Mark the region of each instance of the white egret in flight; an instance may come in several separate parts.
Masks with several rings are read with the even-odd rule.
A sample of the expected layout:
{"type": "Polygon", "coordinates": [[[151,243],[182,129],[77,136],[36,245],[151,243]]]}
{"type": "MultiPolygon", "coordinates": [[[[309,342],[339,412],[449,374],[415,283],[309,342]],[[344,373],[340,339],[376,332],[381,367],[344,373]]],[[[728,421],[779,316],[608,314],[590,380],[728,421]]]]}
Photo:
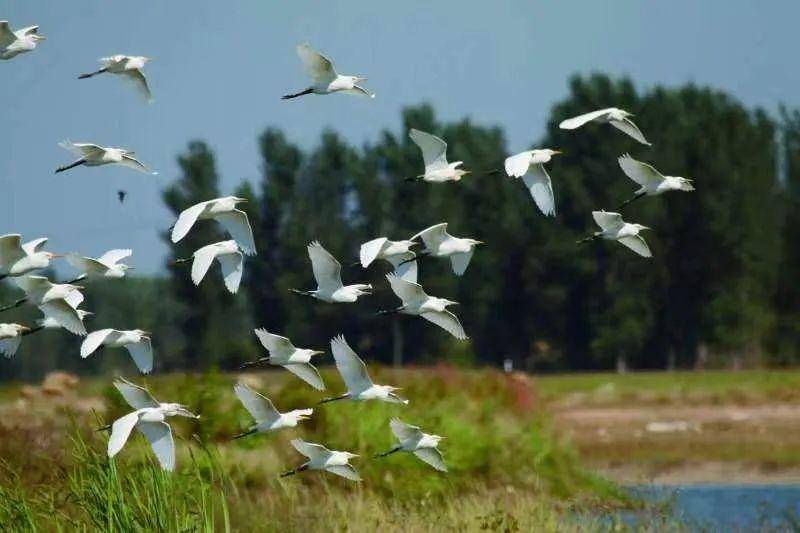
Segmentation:
{"type": "Polygon", "coordinates": [[[41,250],[48,238],[40,238],[21,244],[21,234],[7,234],[0,237],[0,280],[6,277],[14,277],[23,276],[37,270],[49,267],[52,260],[63,256],[41,250]]]}
{"type": "Polygon", "coordinates": [[[85,277],[92,278],[108,278],[117,279],[125,277],[127,271],[134,268],[120,261],[129,257],[133,254],[132,249],[114,249],[106,252],[98,258],[84,257],[74,253],[67,254],[65,258],[68,263],[76,270],[81,273],[81,278],[85,277]]]}
{"type": "Polygon", "coordinates": [[[423,230],[410,238],[413,240],[421,238],[425,245],[425,249],[418,254],[419,258],[429,256],[450,259],[453,272],[458,276],[463,275],[468,267],[476,246],[485,243],[471,238],[458,238],[451,235],[447,232],[447,223],[439,223],[423,230]]]}
{"type": "Polygon", "coordinates": [[[508,176],[522,179],[539,209],[545,216],[555,216],[556,212],[554,196],[551,179],[545,168],[544,164],[549,162],[553,156],[562,153],[558,150],[546,149],[528,150],[509,157],[505,161],[505,169],[508,176]]]}
{"type": "Polygon", "coordinates": [[[55,173],[59,173],[82,165],[93,167],[111,164],[116,164],[136,170],[143,173],[155,175],[158,174],[150,169],[134,157],[135,153],[131,151],[121,148],[105,147],[90,143],[74,143],[68,140],[66,140],[58,144],[63,148],[74,153],[79,159],[68,165],[63,166],[56,169],[55,173]]]}
{"type": "Polygon", "coordinates": [[[284,95],[282,99],[289,99],[313,93],[323,95],[337,92],[374,98],[376,96],[358,84],[367,80],[363,77],[337,74],[332,61],[313,49],[308,43],[297,45],[297,52],[307,73],[312,78],[312,85],[306,89],[297,93],[284,95]]]}
{"type": "Polygon", "coordinates": [[[391,263],[396,274],[410,281],[416,282],[418,273],[417,262],[412,260],[417,256],[410,248],[418,244],[412,240],[391,241],[385,237],[380,237],[367,242],[361,245],[360,250],[360,263],[363,268],[366,268],[373,262],[380,259],[391,263]]]}
{"type": "Polygon", "coordinates": [[[635,160],[628,154],[624,154],[618,158],[619,165],[625,174],[640,186],[632,198],[621,204],[619,210],[643,196],[654,196],[662,194],[669,191],[684,191],[689,192],[695,190],[691,179],[674,176],[665,176],[649,164],[635,160]]]}
{"type": "Polygon", "coordinates": [[[295,293],[310,296],[329,303],[353,303],[361,296],[371,294],[372,286],[368,284],[354,284],[345,286],[342,281],[341,274],[341,265],[319,242],[315,241],[308,245],[307,250],[312,266],[313,274],[317,284],[317,290],[305,291],[294,289],[290,290],[295,293]]]}
{"type": "Polygon", "coordinates": [[[578,128],[591,121],[607,122],[618,129],[622,131],[642,144],[650,146],[652,144],[647,141],[643,133],[630,118],[635,115],[624,110],[612,107],[598,110],[564,120],[558,125],[562,129],[572,130],[578,128]]]}
{"type": "Polygon", "coordinates": [[[245,384],[239,382],[234,387],[234,392],[245,408],[255,420],[255,424],[245,432],[235,436],[235,440],[256,433],[275,431],[284,428],[296,427],[299,422],[311,417],[313,409],[301,409],[280,413],[274,406],[270,399],[260,394],[245,384]]]}
{"type": "Polygon", "coordinates": [[[387,278],[394,293],[402,301],[402,305],[394,309],[378,312],[383,314],[399,313],[420,316],[445,330],[459,340],[465,340],[467,337],[459,320],[447,307],[459,303],[451,300],[429,296],[419,284],[404,279],[393,274],[387,274],[387,278]]]}
{"type": "MultiPolygon", "coordinates": [[[[37,319],[37,326],[31,329],[31,333],[45,329],[65,329],[59,321],[51,315],[45,314],[44,318],[37,319]]],[[[76,312],[82,324],[85,319],[94,315],[94,313],[79,309],[75,309],[76,312]]]]}
{"type": "Polygon", "coordinates": [[[251,227],[246,213],[235,206],[240,203],[246,203],[248,199],[232,196],[211,199],[194,205],[181,212],[172,230],[171,239],[175,244],[185,237],[198,220],[204,220],[213,219],[220,223],[235,241],[243,252],[248,255],[256,255],[256,248],[251,227]]]}
{"type": "Polygon", "coordinates": [[[652,254],[646,242],[640,234],[640,231],[650,229],[649,227],[639,224],[624,222],[621,214],[612,212],[600,211],[593,211],[592,215],[596,223],[603,230],[577,242],[580,244],[596,239],[615,240],[632,250],[639,255],[645,257],[652,257],[652,254]]]}
{"type": "Polygon", "coordinates": [[[407,404],[408,400],[394,394],[399,388],[387,385],[374,384],[368,375],[366,365],[350,347],[343,336],[339,335],[331,340],[331,347],[336,366],[347,388],[347,392],[339,396],[323,399],[319,403],[326,403],[347,398],[358,401],[373,400],[379,400],[391,403],[407,404]]]}
{"type": "Polygon", "coordinates": [[[471,172],[457,168],[463,164],[461,160],[449,164],[446,157],[447,144],[444,140],[434,135],[412,128],[409,133],[409,137],[421,149],[425,168],[424,173],[410,180],[417,179],[421,179],[425,181],[437,183],[449,181],[459,181],[461,177],[471,172]]]}
{"type": "Polygon", "coordinates": [[[126,80],[133,84],[140,93],[147,99],[150,104],[153,100],[152,95],[147,80],[143,71],[144,66],[153,59],[142,56],[115,55],[102,58],[98,61],[104,66],[100,69],[89,73],[81,74],[77,79],[86,79],[104,73],[120,75],[126,80]]]}
{"type": "Polygon", "coordinates": [[[77,308],[84,299],[83,295],[80,291],[82,287],[71,284],[54,284],[44,277],[40,276],[25,276],[14,278],[16,283],[26,293],[26,298],[20,302],[29,301],[38,307],[45,316],[45,318],[55,322],[68,331],[76,335],[86,335],[86,330],[83,321],[84,315],[78,312],[77,308]]]}
{"type": "Polygon", "coordinates": [[[390,422],[390,426],[393,433],[398,440],[398,444],[389,450],[376,456],[377,457],[384,457],[400,451],[413,453],[420,459],[437,470],[446,472],[447,468],[441,453],[438,449],[438,446],[443,437],[436,435],[423,433],[419,427],[405,423],[394,417],[390,422]]]}
{"type": "Polygon", "coordinates": [[[267,363],[271,365],[283,367],[313,387],[318,390],[324,390],[325,386],[317,370],[310,362],[313,356],[325,354],[322,351],[295,347],[289,339],[269,332],[261,328],[253,330],[263,347],[269,352],[269,356],[260,358],[255,361],[246,363],[239,368],[243,368],[257,365],[261,363],[267,363]]]}
{"type": "Polygon", "coordinates": [[[44,36],[38,34],[39,26],[32,26],[19,29],[15,31],[10,28],[8,21],[0,21],[0,59],[5,60],[9,60],[20,54],[33,51],[39,42],[46,39],[44,36]]]}
{"type": "Polygon", "coordinates": [[[238,290],[242,278],[244,257],[235,240],[228,240],[207,245],[195,251],[192,258],[174,260],[175,265],[192,261],[191,276],[194,285],[200,285],[215,258],[219,262],[222,272],[224,284],[230,293],[235,294],[238,290]]]}
{"type": "Polygon", "coordinates": [[[33,331],[29,327],[14,323],[0,323],[0,353],[7,358],[13,357],[17,351],[21,342],[23,336],[33,331]]]}
{"type": "Polygon", "coordinates": [[[102,346],[113,347],[123,347],[127,349],[140,372],[144,374],[151,373],[153,366],[153,354],[150,333],[141,329],[129,330],[117,330],[109,328],[95,331],[89,334],[83,342],[80,349],[81,358],[86,358],[102,346]]]}
{"type": "Polygon", "coordinates": [[[175,470],[175,446],[171,428],[166,419],[173,416],[179,416],[197,419],[201,417],[192,413],[183,405],[176,403],[159,403],[145,388],[138,386],[119,377],[113,384],[134,411],[116,420],[111,426],[111,435],[108,443],[107,454],[111,459],[123,448],[135,426],[149,442],[154,453],[162,468],[167,471],[175,470]]]}
{"type": "Polygon", "coordinates": [[[330,450],[322,445],[308,442],[301,439],[293,439],[291,442],[292,446],[301,454],[305,456],[310,460],[296,468],[281,474],[281,477],[286,477],[307,470],[323,470],[354,481],[360,481],[361,479],[354,467],[349,464],[350,459],[355,458],[360,456],[344,451],[338,451],[330,450]]]}

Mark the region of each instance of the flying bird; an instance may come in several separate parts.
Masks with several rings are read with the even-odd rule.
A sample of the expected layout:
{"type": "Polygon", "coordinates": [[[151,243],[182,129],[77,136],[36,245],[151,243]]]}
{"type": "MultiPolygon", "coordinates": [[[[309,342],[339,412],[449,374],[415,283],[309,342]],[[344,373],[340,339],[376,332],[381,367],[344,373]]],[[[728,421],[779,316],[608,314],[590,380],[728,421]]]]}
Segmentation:
{"type": "Polygon", "coordinates": [[[30,302],[37,306],[47,319],[54,321],[69,332],[82,336],[87,334],[83,321],[84,315],[76,309],[82,303],[84,298],[81,292],[82,287],[71,284],[54,284],[44,277],[40,276],[24,276],[15,278],[16,283],[26,294],[25,300],[30,302]]]}
{"type": "Polygon", "coordinates": [[[133,84],[140,94],[144,96],[150,104],[153,99],[143,68],[152,58],[141,56],[113,55],[115,56],[105,57],[99,60],[103,66],[101,69],[89,73],[81,74],[77,79],[87,79],[104,73],[120,75],[127,81],[133,84]]]}
{"type": "Polygon", "coordinates": [[[691,192],[695,190],[691,179],[674,176],[665,176],[649,164],[635,160],[628,154],[624,154],[618,158],[619,165],[625,174],[641,187],[635,192],[634,196],[620,205],[619,210],[643,196],[656,196],[672,190],[691,192]]]}
{"type": "Polygon", "coordinates": [[[313,356],[325,354],[322,351],[295,347],[289,339],[269,332],[262,328],[253,330],[263,347],[269,352],[269,356],[260,358],[256,361],[245,363],[241,368],[257,365],[261,363],[267,363],[271,365],[283,367],[313,387],[318,390],[324,390],[325,386],[316,368],[310,363],[313,356]]]}
{"type": "Polygon", "coordinates": [[[26,326],[14,323],[0,323],[0,353],[7,358],[13,357],[17,351],[21,342],[23,336],[31,332],[31,328],[26,326]]]}
{"type": "MultiPolygon", "coordinates": [[[[45,314],[44,318],[37,319],[37,326],[31,329],[30,332],[33,333],[45,329],[65,329],[58,320],[51,315],[45,314]]],[[[79,309],[75,309],[81,323],[87,318],[93,316],[95,313],[79,309]]]]}
{"type": "Polygon", "coordinates": [[[562,153],[558,150],[546,149],[528,150],[509,157],[505,161],[505,169],[508,176],[522,179],[539,209],[546,216],[555,216],[556,212],[554,196],[551,179],[545,168],[544,164],[549,162],[553,156],[562,153]]]}
{"type": "Polygon", "coordinates": [[[192,261],[191,277],[194,284],[199,285],[208,271],[214,259],[219,262],[222,272],[224,284],[229,292],[233,294],[237,292],[242,278],[244,257],[235,239],[207,245],[194,252],[192,258],[175,260],[176,264],[192,261]]]}
{"type": "Polygon", "coordinates": [[[423,230],[410,238],[413,240],[421,238],[426,247],[418,255],[419,259],[429,256],[450,259],[453,272],[458,276],[463,275],[468,267],[476,246],[484,243],[475,239],[454,237],[447,232],[448,223],[439,223],[423,230]]]}
{"type": "Polygon", "coordinates": [[[411,179],[421,179],[428,182],[438,183],[450,181],[459,181],[461,177],[471,172],[457,168],[463,164],[461,160],[449,164],[446,157],[447,144],[444,140],[434,135],[412,128],[409,133],[409,137],[421,149],[425,168],[424,173],[411,179]]]}
{"type": "Polygon", "coordinates": [[[570,130],[576,129],[591,121],[606,122],[622,131],[642,144],[649,146],[652,144],[646,140],[642,132],[630,118],[635,115],[624,110],[612,107],[598,110],[564,120],[559,125],[560,128],[570,130]]]}
{"type": "Polygon", "coordinates": [[[185,406],[178,403],[160,403],[150,394],[148,390],[118,377],[113,384],[134,411],[116,420],[111,427],[111,435],[108,443],[107,454],[109,458],[113,458],[124,446],[134,428],[138,429],[149,442],[153,451],[163,470],[168,471],[174,470],[175,464],[175,447],[171,428],[165,419],[176,416],[198,419],[201,417],[190,412],[185,406]]]}
{"type": "Polygon", "coordinates": [[[280,413],[274,406],[270,399],[260,394],[245,384],[239,382],[234,387],[234,392],[239,400],[254,419],[255,423],[245,432],[233,437],[236,439],[256,433],[263,433],[286,428],[296,427],[298,423],[307,419],[313,414],[313,409],[301,409],[280,413]]]}
{"type": "Polygon", "coordinates": [[[317,284],[317,290],[305,291],[294,289],[290,290],[295,293],[310,296],[329,303],[353,303],[361,296],[371,294],[372,286],[368,284],[361,284],[343,285],[341,274],[341,265],[319,242],[315,241],[308,245],[307,249],[312,265],[313,274],[317,284]]]}
{"type": "Polygon", "coordinates": [[[433,297],[426,294],[422,286],[417,283],[406,280],[393,274],[387,274],[387,278],[394,293],[402,301],[402,305],[394,309],[378,312],[383,314],[399,313],[420,316],[445,330],[459,340],[467,339],[464,329],[456,315],[446,309],[449,305],[458,305],[458,302],[442,298],[433,297]]]}
{"type": "Polygon", "coordinates": [[[127,271],[134,268],[122,262],[121,261],[131,256],[133,252],[131,249],[112,249],[97,258],[83,257],[75,253],[70,253],[65,256],[67,262],[76,270],[81,273],[81,278],[85,277],[92,278],[106,278],[117,279],[125,277],[127,271]]]}
{"type": "Polygon", "coordinates": [[[441,453],[438,449],[438,446],[443,437],[436,435],[423,433],[419,427],[405,423],[394,417],[390,422],[390,426],[393,433],[398,440],[398,444],[386,452],[380,454],[375,457],[384,457],[400,451],[413,453],[420,459],[437,470],[447,473],[447,468],[441,453]]]}
{"type": "Polygon", "coordinates": [[[321,470],[329,472],[353,481],[360,481],[361,479],[354,467],[349,464],[350,459],[355,458],[360,456],[344,451],[333,451],[319,444],[307,442],[301,439],[293,439],[291,442],[292,446],[301,454],[305,456],[310,460],[296,468],[281,474],[281,477],[286,477],[307,470],[321,470]]]}
{"type": "Polygon", "coordinates": [[[204,220],[213,219],[220,223],[235,241],[243,252],[248,255],[256,255],[256,248],[250,223],[246,213],[235,206],[240,203],[246,203],[248,199],[232,196],[228,196],[210,200],[193,205],[181,212],[172,230],[171,237],[172,242],[176,243],[185,237],[198,220],[204,220]]]}
{"type": "Polygon", "coordinates": [[[598,211],[593,211],[592,215],[596,223],[603,230],[577,242],[580,244],[597,239],[613,240],[617,241],[632,250],[639,255],[645,257],[652,257],[652,254],[646,242],[640,234],[640,231],[650,229],[649,227],[639,224],[624,222],[621,214],[612,212],[598,211]]]}
{"type": "Polygon", "coordinates": [[[120,204],[123,204],[127,195],[127,192],[123,190],[118,190],[117,192],[118,200],[120,204]]]}
{"type": "Polygon", "coordinates": [[[151,373],[153,366],[153,354],[150,333],[141,329],[129,330],[117,330],[108,328],[95,331],[89,334],[83,342],[80,349],[81,358],[86,358],[102,346],[113,347],[125,347],[128,351],[141,373],[146,374],[151,373]]]}
{"type": "Polygon", "coordinates": [[[21,234],[7,234],[0,237],[0,280],[9,277],[16,277],[23,276],[35,271],[49,267],[52,260],[64,256],[41,250],[48,238],[40,238],[21,244],[21,234]]]}
{"type": "Polygon", "coordinates": [[[417,262],[412,260],[417,256],[410,248],[418,244],[412,240],[391,241],[385,237],[380,237],[367,242],[361,245],[360,250],[360,263],[363,268],[366,268],[376,260],[384,260],[392,264],[397,275],[411,281],[416,282],[418,273],[417,262]]]}
{"type": "Polygon", "coordinates": [[[134,157],[135,153],[126,149],[109,147],[104,147],[90,143],[74,143],[68,140],[66,140],[58,144],[63,148],[74,153],[79,159],[68,165],[57,168],[55,173],[59,173],[82,165],[93,167],[113,164],[117,164],[123,166],[148,174],[157,175],[158,173],[151,170],[140,161],[134,157]]]}
{"type": "Polygon", "coordinates": [[[0,59],[4,60],[8,60],[13,58],[20,54],[32,51],[35,49],[38,43],[46,38],[38,33],[39,26],[32,26],[19,29],[15,31],[10,28],[8,21],[0,21],[0,59]]]}
{"type": "Polygon", "coordinates": [[[377,400],[392,403],[409,404],[408,400],[394,394],[399,388],[387,385],[374,384],[368,375],[366,365],[351,348],[343,336],[339,335],[331,340],[331,348],[335,361],[336,366],[347,388],[347,392],[339,396],[323,399],[319,403],[326,403],[347,398],[358,401],[377,400]]]}
{"type": "Polygon", "coordinates": [[[376,96],[358,84],[367,80],[363,77],[337,74],[332,61],[313,49],[308,43],[297,45],[297,52],[307,73],[312,78],[312,85],[306,89],[297,93],[284,95],[282,99],[289,99],[313,93],[323,95],[337,92],[374,98],[376,96]]]}

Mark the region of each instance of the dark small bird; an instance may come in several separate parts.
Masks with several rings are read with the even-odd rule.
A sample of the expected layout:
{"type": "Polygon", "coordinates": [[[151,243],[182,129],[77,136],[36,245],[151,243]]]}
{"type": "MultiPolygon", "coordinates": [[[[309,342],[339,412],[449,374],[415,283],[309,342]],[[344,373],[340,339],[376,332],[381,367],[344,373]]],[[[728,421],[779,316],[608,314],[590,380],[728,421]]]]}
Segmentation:
{"type": "Polygon", "coordinates": [[[117,193],[120,204],[124,203],[125,199],[127,195],[127,192],[123,190],[118,190],[117,193]]]}

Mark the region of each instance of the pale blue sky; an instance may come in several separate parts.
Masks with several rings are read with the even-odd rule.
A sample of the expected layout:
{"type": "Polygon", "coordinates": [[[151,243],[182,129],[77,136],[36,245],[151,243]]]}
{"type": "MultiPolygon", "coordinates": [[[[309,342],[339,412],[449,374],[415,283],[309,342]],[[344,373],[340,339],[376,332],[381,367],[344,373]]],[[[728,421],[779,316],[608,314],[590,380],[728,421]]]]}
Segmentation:
{"type": "Polygon", "coordinates": [[[16,27],[39,24],[47,40],[34,52],[0,64],[0,98],[3,127],[0,137],[0,233],[19,232],[26,238],[50,236],[50,249],[97,255],[111,247],[134,247],[133,263],[143,272],[160,271],[166,249],[156,233],[173,222],[160,201],[159,190],[178,175],[175,157],[191,138],[205,139],[215,148],[225,194],[242,179],[259,177],[256,137],[267,125],[283,128],[291,140],[311,147],[324,127],[333,126],[358,145],[386,127],[398,128],[401,107],[429,100],[444,120],[470,116],[477,122],[504,126],[512,149],[525,148],[541,134],[550,105],[566,95],[569,75],[597,71],[633,77],[641,89],[657,84],[676,85],[691,81],[728,90],[746,104],[775,109],[779,103],[800,106],[800,76],[796,56],[800,2],[743,0],[597,1],[384,1],[152,0],[110,2],[106,0],[8,0],[0,16],[16,27]],[[335,60],[340,72],[369,76],[368,87],[378,95],[373,101],[346,96],[310,97],[283,103],[279,95],[306,87],[307,82],[293,46],[306,40],[335,60]],[[122,168],[81,168],[54,177],[53,170],[73,157],[56,145],[65,138],[133,149],[161,175],[147,176],[122,168]],[[79,82],[77,74],[96,67],[96,58],[117,53],[154,56],[147,69],[156,101],[148,107],[121,80],[100,77],[79,82]],[[116,202],[116,189],[127,189],[131,195],[123,208],[116,202]]]}

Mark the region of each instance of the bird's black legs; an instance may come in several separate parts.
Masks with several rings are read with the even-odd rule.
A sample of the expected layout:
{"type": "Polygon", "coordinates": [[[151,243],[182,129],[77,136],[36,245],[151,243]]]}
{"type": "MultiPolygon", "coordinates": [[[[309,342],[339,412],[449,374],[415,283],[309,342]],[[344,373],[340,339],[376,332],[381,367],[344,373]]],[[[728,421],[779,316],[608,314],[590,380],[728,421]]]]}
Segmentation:
{"type": "Polygon", "coordinates": [[[55,172],[56,174],[73,168],[82,165],[86,163],[86,159],[80,159],[71,164],[57,168],[55,172]]]}
{"type": "Polygon", "coordinates": [[[27,297],[18,300],[12,304],[2,307],[0,307],[0,312],[2,312],[13,309],[22,305],[26,302],[27,302],[27,297]]]}
{"type": "Polygon", "coordinates": [[[290,291],[296,294],[304,295],[307,296],[311,296],[313,295],[312,292],[308,291],[304,291],[296,289],[291,288],[290,291]]]}
{"type": "Polygon", "coordinates": [[[108,70],[105,68],[89,73],[82,74],[78,76],[78,79],[86,79],[102,73],[104,73],[108,70]]]}
{"type": "Polygon", "coordinates": [[[305,470],[308,469],[308,463],[306,463],[294,469],[288,471],[281,474],[280,475],[281,478],[290,476],[296,474],[305,470]]]}
{"type": "Polygon", "coordinates": [[[97,429],[96,431],[99,432],[103,431],[107,431],[111,430],[112,426],[112,424],[108,424],[97,429]]]}
{"type": "Polygon", "coordinates": [[[416,256],[402,261],[398,264],[396,268],[398,268],[402,265],[413,261],[419,260],[430,255],[430,252],[426,251],[421,251],[416,254],[416,256]]]}
{"type": "Polygon", "coordinates": [[[599,236],[595,234],[588,236],[585,238],[577,241],[577,244],[581,245],[586,243],[591,242],[599,238],[599,236]]]}
{"type": "Polygon", "coordinates": [[[281,99],[285,100],[294,98],[305,95],[310,94],[313,92],[313,88],[309,88],[305,90],[297,93],[292,94],[288,94],[281,97],[281,99]]]}
{"type": "Polygon", "coordinates": [[[630,204],[646,195],[643,191],[642,193],[638,193],[636,194],[631,198],[620,204],[617,210],[620,211],[625,207],[630,204]]]}
{"type": "Polygon", "coordinates": [[[25,336],[33,334],[44,329],[44,326],[39,326],[32,328],[20,334],[21,336],[25,336]]]}
{"type": "Polygon", "coordinates": [[[374,458],[380,458],[385,457],[392,454],[400,451],[401,450],[401,446],[395,446],[395,447],[385,452],[375,455],[374,458]]]}
{"type": "Polygon", "coordinates": [[[88,277],[87,276],[86,274],[82,274],[77,277],[69,281],[63,283],[70,285],[84,280],[88,277]]]}
{"type": "Polygon", "coordinates": [[[186,258],[176,259],[171,263],[174,265],[180,265],[185,264],[192,261],[194,257],[189,257],[191,258],[186,258]]]}
{"type": "Polygon", "coordinates": [[[257,429],[254,428],[239,434],[233,437],[232,439],[239,439],[257,432],[257,429]]]}
{"type": "Polygon", "coordinates": [[[319,401],[318,405],[335,401],[347,398],[351,395],[348,393],[346,393],[339,396],[329,398],[325,398],[319,401]]]}
{"type": "Polygon", "coordinates": [[[405,307],[401,306],[393,309],[383,310],[376,312],[376,315],[386,315],[398,313],[405,307]]]}
{"type": "Polygon", "coordinates": [[[256,366],[262,363],[270,361],[270,357],[263,357],[256,360],[257,361],[252,361],[246,362],[240,365],[238,368],[240,370],[254,366],[256,366]]]}

